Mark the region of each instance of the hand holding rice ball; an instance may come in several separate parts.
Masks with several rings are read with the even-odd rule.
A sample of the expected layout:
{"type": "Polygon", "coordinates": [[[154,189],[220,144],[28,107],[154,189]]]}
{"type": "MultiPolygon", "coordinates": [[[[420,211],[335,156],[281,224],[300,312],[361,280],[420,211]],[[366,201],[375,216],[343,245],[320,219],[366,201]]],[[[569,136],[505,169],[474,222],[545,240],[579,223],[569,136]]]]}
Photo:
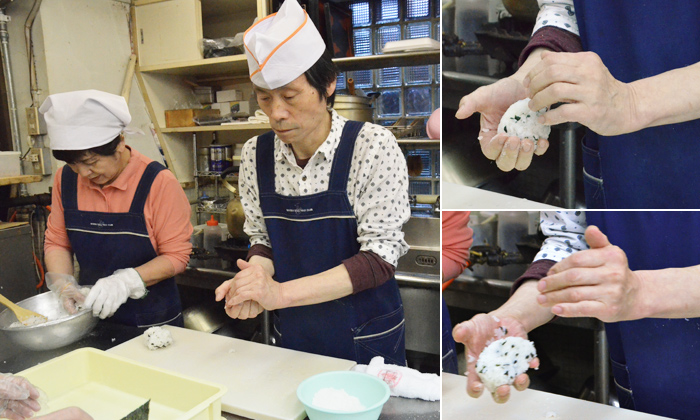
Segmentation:
{"type": "Polygon", "coordinates": [[[529,386],[529,378],[525,372],[530,368],[539,368],[539,363],[533,343],[527,340],[527,334],[523,324],[514,318],[505,316],[501,319],[492,314],[478,314],[470,320],[457,325],[453,331],[454,340],[464,344],[467,361],[467,392],[471,397],[478,398],[483,392],[484,388],[488,389],[496,403],[505,403],[509,398],[511,385],[521,392],[529,386]]]}
{"type": "MultiPolygon", "coordinates": [[[[480,113],[480,131],[478,137],[482,152],[486,158],[495,161],[499,169],[506,172],[516,169],[523,170],[527,169],[531,163],[534,155],[543,155],[548,148],[549,142],[545,136],[538,136],[537,144],[530,138],[520,138],[509,129],[507,134],[502,128],[499,134],[499,126],[504,116],[513,105],[529,95],[528,91],[518,79],[512,77],[508,77],[486,86],[481,87],[461,99],[456,118],[461,119],[469,117],[475,113],[480,113]]],[[[524,111],[529,111],[527,104],[524,111]]]]}

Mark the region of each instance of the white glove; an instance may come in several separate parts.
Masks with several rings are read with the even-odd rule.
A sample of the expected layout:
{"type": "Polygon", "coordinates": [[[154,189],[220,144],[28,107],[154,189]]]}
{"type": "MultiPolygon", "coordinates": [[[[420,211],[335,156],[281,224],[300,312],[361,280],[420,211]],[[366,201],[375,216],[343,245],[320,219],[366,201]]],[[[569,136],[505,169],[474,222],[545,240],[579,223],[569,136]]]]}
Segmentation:
{"type": "Polygon", "coordinates": [[[39,397],[39,392],[26,379],[8,374],[0,374],[0,417],[11,419],[25,419],[33,416],[35,412],[40,410],[40,406],[37,400],[39,397]]]}
{"type": "Polygon", "coordinates": [[[126,302],[128,298],[138,299],[144,297],[147,292],[145,285],[138,272],[134,268],[118,269],[110,276],[98,280],[92,288],[85,301],[85,306],[92,308],[94,316],[98,316],[102,319],[112,316],[122,304],[126,302]]]}
{"type": "Polygon", "coordinates": [[[72,275],[52,272],[47,272],[45,278],[47,286],[51,291],[58,295],[62,302],[65,309],[71,314],[75,314],[77,311],[77,305],[82,305],[85,300],[85,296],[80,291],[80,287],[75,279],[72,275]]]}

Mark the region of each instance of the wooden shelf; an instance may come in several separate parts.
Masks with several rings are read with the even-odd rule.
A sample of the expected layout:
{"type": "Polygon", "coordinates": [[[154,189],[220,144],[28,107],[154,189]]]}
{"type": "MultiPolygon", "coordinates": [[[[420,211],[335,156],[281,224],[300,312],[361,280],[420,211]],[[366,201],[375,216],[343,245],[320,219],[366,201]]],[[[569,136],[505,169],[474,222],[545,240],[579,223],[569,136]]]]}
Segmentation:
{"type": "Polygon", "coordinates": [[[41,175],[21,175],[23,176],[4,177],[0,177],[0,186],[12,185],[16,184],[31,183],[39,182],[43,179],[41,175]]]}
{"type": "Polygon", "coordinates": [[[178,133],[201,132],[228,131],[261,131],[270,130],[271,128],[269,124],[259,123],[239,123],[241,124],[225,125],[215,125],[205,126],[187,127],[165,128],[161,128],[161,132],[166,133],[178,133]]]}
{"type": "MultiPolygon", "coordinates": [[[[248,74],[247,60],[244,54],[168,64],[140,67],[140,72],[192,76],[210,76],[226,74],[231,76],[244,74],[248,74]]],[[[357,57],[339,58],[333,60],[338,66],[341,71],[348,71],[363,70],[392,67],[414,66],[440,64],[441,51],[420,51],[418,52],[409,52],[357,57]]]]}

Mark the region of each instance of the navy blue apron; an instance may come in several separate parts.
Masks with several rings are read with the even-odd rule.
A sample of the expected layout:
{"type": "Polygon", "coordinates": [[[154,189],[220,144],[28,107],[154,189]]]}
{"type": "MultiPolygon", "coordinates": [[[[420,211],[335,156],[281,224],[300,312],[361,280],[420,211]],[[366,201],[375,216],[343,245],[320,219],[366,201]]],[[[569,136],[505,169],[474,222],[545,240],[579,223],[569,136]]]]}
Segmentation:
{"type": "MultiPolygon", "coordinates": [[[[154,179],[164,167],[156,162],[151,162],[142,176],[128,213],[108,213],[77,210],[77,184],[78,176],[68,165],[64,166],[62,177],[62,201],[64,208],[66,230],[75,255],[80,266],[80,285],[94,285],[98,279],[111,275],[116,269],[133,268],[143,265],[158,256],[149,238],[144,215],[144,207],[154,179]]],[[[108,321],[139,327],[167,324],[178,326],[184,326],[181,313],[181,303],[175,279],[171,277],[149,287],[146,297],[142,299],[128,299],[108,321]]]]}
{"type": "MultiPolygon", "coordinates": [[[[646,319],[605,324],[612,367],[621,407],[682,420],[697,420],[700,415],[700,399],[697,394],[700,383],[700,318],[682,319],[646,319]]],[[[700,264],[700,212],[586,212],[587,224],[598,226],[609,238],[612,244],[619,246],[626,253],[631,270],[653,270],[674,267],[686,267],[700,264]]]]}
{"type": "MultiPolygon", "coordinates": [[[[283,196],[275,192],[275,171],[274,132],[269,132],[258,137],[256,155],[261,207],[272,246],[277,281],[284,282],[319,273],[340,265],[343,260],[356,255],[359,251],[356,217],[347,196],[347,184],[354,147],[362,123],[347,121],[333,160],[328,191],[297,197],[283,196]]],[[[396,280],[393,278],[380,286],[335,300],[318,304],[277,310],[273,312],[274,335],[277,346],[317,354],[352,360],[365,365],[375,356],[383,356],[386,363],[405,365],[405,324],[403,308],[396,280]]]]}
{"type": "MultiPolygon", "coordinates": [[[[687,187],[700,184],[698,137],[700,130],[700,119],[688,122],[650,128],[621,136],[601,136],[588,129],[584,141],[583,154],[586,203],[588,208],[643,209],[654,208],[700,208],[700,196],[687,187]]],[[[700,62],[700,0],[651,0],[643,1],[575,0],[576,11],[583,49],[597,53],[615,78],[623,82],[630,82],[700,62]]]]}

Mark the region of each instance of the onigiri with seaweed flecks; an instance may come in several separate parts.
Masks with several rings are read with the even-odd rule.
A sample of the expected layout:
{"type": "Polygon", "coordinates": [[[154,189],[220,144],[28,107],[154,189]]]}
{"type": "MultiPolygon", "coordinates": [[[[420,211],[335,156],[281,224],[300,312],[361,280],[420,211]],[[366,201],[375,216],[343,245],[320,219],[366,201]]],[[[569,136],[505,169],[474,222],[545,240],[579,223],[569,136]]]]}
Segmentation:
{"type": "Polygon", "coordinates": [[[495,341],[486,347],[481,353],[476,364],[476,371],[483,384],[493,393],[499,386],[512,384],[517,376],[528,371],[530,361],[537,357],[534,345],[531,341],[518,337],[507,337],[495,341]]]}
{"type": "Polygon", "coordinates": [[[528,106],[530,99],[527,98],[516,102],[510,106],[501,119],[498,128],[498,133],[503,133],[509,136],[515,136],[521,139],[532,139],[535,143],[540,139],[548,139],[551,130],[550,126],[542,124],[537,121],[538,117],[546,112],[548,108],[544,108],[538,111],[531,111],[528,106]]]}

